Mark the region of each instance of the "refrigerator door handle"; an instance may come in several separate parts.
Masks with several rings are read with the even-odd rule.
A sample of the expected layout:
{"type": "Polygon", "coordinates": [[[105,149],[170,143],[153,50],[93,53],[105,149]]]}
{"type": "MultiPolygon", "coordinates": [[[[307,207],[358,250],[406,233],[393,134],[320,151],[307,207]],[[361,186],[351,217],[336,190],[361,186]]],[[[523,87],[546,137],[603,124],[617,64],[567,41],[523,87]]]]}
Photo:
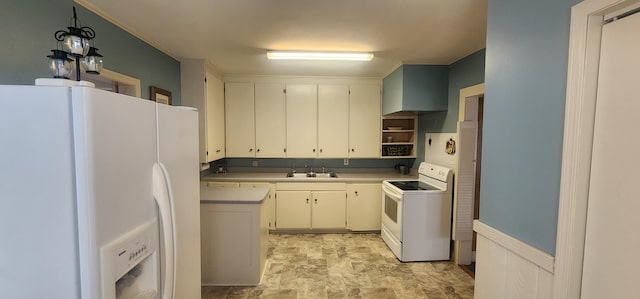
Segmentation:
{"type": "Polygon", "coordinates": [[[174,223],[175,215],[173,207],[173,200],[171,186],[169,177],[165,167],[160,163],[155,163],[153,167],[153,189],[154,197],[157,203],[161,217],[164,244],[163,248],[164,253],[163,256],[165,268],[163,272],[164,274],[163,289],[161,298],[167,299],[171,299],[175,298],[175,235],[175,227],[174,223]]]}

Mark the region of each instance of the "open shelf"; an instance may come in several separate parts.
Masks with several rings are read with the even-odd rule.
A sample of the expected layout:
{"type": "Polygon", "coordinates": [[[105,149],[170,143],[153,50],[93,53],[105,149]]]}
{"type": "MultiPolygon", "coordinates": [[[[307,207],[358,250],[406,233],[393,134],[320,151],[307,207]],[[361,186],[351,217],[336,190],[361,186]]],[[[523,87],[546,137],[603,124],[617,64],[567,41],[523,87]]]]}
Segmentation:
{"type": "Polygon", "coordinates": [[[416,156],[417,124],[417,119],[415,115],[409,115],[407,116],[390,116],[382,118],[382,145],[381,158],[412,158],[416,156]]]}

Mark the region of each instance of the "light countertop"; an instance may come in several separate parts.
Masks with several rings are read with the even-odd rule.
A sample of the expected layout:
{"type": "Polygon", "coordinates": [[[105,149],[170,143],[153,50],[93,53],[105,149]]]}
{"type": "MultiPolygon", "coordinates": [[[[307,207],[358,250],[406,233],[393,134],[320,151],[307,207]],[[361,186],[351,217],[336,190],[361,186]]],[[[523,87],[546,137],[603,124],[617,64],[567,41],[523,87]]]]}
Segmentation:
{"type": "Polygon", "coordinates": [[[201,203],[226,203],[249,204],[257,204],[262,202],[266,197],[269,192],[269,188],[265,187],[247,188],[212,188],[201,186],[200,193],[201,203]]]}
{"type": "Polygon", "coordinates": [[[334,182],[357,183],[380,183],[384,180],[405,180],[418,179],[415,173],[403,175],[393,171],[380,171],[374,170],[368,171],[364,170],[354,171],[345,171],[335,170],[338,177],[334,178],[305,177],[293,178],[286,177],[287,170],[277,171],[260,171],[252,172],[243,169],[239,171],[231,171],[224,173],[211,173],[201,177],[201,181],[224,182],[266,182],[270,183],[287,182],[334,182]]]}

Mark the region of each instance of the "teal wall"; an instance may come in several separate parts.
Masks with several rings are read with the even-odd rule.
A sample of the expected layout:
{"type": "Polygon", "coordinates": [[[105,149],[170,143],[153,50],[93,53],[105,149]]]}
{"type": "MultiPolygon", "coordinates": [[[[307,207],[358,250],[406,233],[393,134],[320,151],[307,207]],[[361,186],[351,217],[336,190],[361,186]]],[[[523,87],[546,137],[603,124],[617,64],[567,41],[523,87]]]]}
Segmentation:
{"type": "Polygon", "coordinates": [[[89,26],[96,31],[95,46],[100,49],[100,54],[104,55],[104,68],[140,79],[141,83],[141,97],[149,99],[149,86],[153,85],[171,91],[174,104],[180,104],[180,66],[179,62],[82,7],[71,0],[21,0],[19,1],[4,1],[0,14],[0,42],[0,84],[33,85],[36,78],[51,78],[46,56],[51,54],[50,50],[58,46],[53,34],[58,30],[67,30],[72,16],[72,6],[76,6],[78,18],[83,26],[89,26]]]}
{"type": "Polygon", "coordinates": [[[417,156],[414,167],[417,167],[419,163],[424,161],[425,149],[425,133],[429,132],[434,133],[455,133],[457,130],[457,126],[459,106],[459,93],[460,89],[479,84],[484,82],[485,68],[485,50],[483,49],[455,62],[448,67],[448,110],[440,112],[432,112],[420,114],[418,120],[418,145],[417,156]]]}
{"type": "Polygon", "coordinates": [[[555,254],[558,202],[560,181],[569,33],[570,7],[578,2],[577,0],[489,0],[487,34],[483,139],[480,202],[480,220],[493,227],[549,254],[555,254]]]}

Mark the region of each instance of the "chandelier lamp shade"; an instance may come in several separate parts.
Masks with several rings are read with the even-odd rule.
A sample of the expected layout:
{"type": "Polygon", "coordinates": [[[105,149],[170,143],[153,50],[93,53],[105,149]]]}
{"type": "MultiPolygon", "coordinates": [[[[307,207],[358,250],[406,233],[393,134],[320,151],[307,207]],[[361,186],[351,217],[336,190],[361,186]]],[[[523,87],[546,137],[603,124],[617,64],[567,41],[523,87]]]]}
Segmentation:
{"type": "Polygon", "coordinates": [[[87,73],[99,74],[103,65],[102,55],[97,52],[98,49],[92,46],[92,41],[96,36],[95,32],[91,27],[85,26],[81,26],[77,16],[75,7],[73,7],[73,16],[71,20],[72,24],[67,27],[68,31],[62,30],[55,31],[54,37],[58,42],[58,49],[52,50],[53,54],[48,56],[49,60],[49,67],[55,78],[60,78],[69,79],[72,72],[71,61],[75,61],[76,81],[80,81],[80,67],[81,63],[87,73]]]}
{"type": "Polygon", "coordinates": [[[87,73],[95,74],[99,74],[102,68],[103,64],[102,58],[103,56],[97,52],[98,49],[94,47],[90,47],[88,52],[86,56],[83,58],[82,65],[87,73]]]}
{"type": "Polygon", "coordinates": [[[66,52],[61,50],[51,50],[54,54],[47,56],[49,59],[49,67],[55,78],[60,78],[69,79],[72,71],[72,59],[69,59],[66,52]]]}

